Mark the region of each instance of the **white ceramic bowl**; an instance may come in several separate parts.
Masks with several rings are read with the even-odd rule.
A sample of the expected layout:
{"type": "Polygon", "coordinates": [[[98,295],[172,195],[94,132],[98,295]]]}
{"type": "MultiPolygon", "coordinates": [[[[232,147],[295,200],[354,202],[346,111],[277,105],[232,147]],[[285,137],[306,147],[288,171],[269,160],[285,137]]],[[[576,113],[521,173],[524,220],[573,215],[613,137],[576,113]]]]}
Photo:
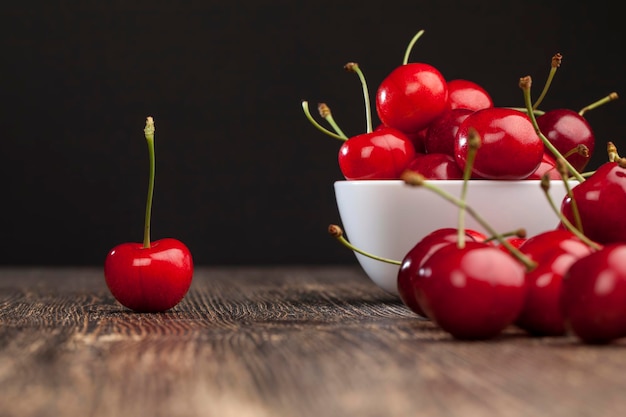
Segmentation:
{"type": "MultiPolygon", "coordinates": [[[[439,228],[457,227],[459,209],[454,205],[429,189],[405,184],[403,180],[364,180],[360,181],[336,181],[334,186],[338,208],[345,236],[357,248],[378,256],[401,261],[409,250],[425,235],[439,228]]],[[[506,181],[486,180],[470,180],[467,191],[467,204],[477,212],[500,234],[524,227],[529,236],[557,227],[559,220],[542,191],[539,180],[506,181]]],[[[372,281],[386,291],[397,295],[396,283],[398,266],[369,258],[355,252],[358,262],[372,281]]],[[[463,180],[433,180],[434,184],[456,197],[460,197],[463,180]]],[[[551,181],[550,194],[559,208],[567,187],[560,181],[551,181]]],[[[472,217],[466,214],[466,227],[488,234],[472,217]]]]}

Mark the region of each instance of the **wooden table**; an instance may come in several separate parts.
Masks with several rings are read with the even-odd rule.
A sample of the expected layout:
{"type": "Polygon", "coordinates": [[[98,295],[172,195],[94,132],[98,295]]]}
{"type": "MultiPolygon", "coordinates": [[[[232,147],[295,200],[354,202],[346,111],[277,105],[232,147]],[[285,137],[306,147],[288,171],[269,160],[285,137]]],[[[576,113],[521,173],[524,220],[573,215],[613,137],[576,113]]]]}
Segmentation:
{"type": "Polygon", "coordinates": [[[396,416],[626,416],[626,343],[619,342],[605,346],[584,346],[571,337],[532,338],[512,328],[493,341],[460,342],[405,309],[398,300],[375,287],[357,267],[197,268],[191,290],[183,302],[165,314],[135,314],[119,306],[107,291],[100,268],[5,268],[0,270],[0,416],[74,417],[103,416],[217,416],[221,417],[396,416]]]}

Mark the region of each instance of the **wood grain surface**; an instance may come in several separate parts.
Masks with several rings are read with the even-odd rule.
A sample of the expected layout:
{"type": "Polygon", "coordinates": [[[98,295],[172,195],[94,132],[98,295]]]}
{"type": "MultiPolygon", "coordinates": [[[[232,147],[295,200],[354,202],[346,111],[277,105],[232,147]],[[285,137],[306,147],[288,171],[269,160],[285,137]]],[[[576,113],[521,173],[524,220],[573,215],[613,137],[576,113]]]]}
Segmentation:
{"type": "Polygon", "coordinates": [[[585,346],[572,337],[533,338],[513,328],[494,340],[475,342],[458,341],[405,309],[398,300],[375,287],[358,268],[348,267],[301,267],[225,268],[197,268],[189,295],[170,312],[159,314],[136,314],[124,309],[108,294],[101,271],[95,268],[7,268],[0,270],[0,417],[146,416],[293,417],[328,416],[626,416],[626,344],[622,341],[605,346],[585,346]]]}

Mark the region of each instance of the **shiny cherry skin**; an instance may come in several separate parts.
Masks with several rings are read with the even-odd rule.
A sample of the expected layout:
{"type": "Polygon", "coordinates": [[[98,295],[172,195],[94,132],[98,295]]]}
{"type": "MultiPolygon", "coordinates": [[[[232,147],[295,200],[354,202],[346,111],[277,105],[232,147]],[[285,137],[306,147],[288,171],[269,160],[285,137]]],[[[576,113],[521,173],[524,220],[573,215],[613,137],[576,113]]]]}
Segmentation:
{"type": "Polygon", "coordinates": [[[426,179],[449,180],[458,180],[463,179],[463,172],[458,165],[454,157],[450,155],[441,153],[428,153],[424,154],[417,154],[413,160],[407,165],[406,170],[410,170],[419,173],[426,179]]]}
{"type": "Polygon", "coordinates": [[[476,111],[469,115],[460,125],[455,144],[455,156],[462,169],[466,166],[469,147],[469,132],[473,127],[481,137],[481,144],[472,167],[473,177],[488,179],[499,179],[516,180],[525,179],[535,171],[541,162],[544,151],[544,144],[537,134],[528,116],[524,113],[513,109],[494,107],[476,111]]]}
{"type": "Polygon", "coordinates": [[[561,180],[561,176],[556,167],[556,163],[555,159],[551,155],[544,151],[540,165],[537,168],[527,179],[534,180],[541,180],[547,173],[549,180],[561,180]]]}
{"type": "Polygon", "coordinates": [[[189,250],[181,241],[171,238],[165,238],[152,242],[150,248],[144,248],[142,243],[129,242],[116,245],[106,256],[104,266],[105,281],[111,293],[118,302],[128,308],[137,312],[163,312],[177,305],[187,293],[191,285],[193,273],[193,261],[189,250]]]}
{"type": "Polygon", "coordinates": [[[563,279],[560,304],[567,328],[583,342],[591,344],[605,344],[626,336],[626,244],[616,243],[607,246],[578,260],[570,266],[563,279]]]}
{"type": "Polygon", "coordinates": [[[448,100],[447,84],[442,74],[434,66],[424,63],[408,63],[395,68],[380,84],[376,96],[376,109],[379,119],[384,125],[398,129],[406,133],[414,133],[424,129],[438,116],[446,109],[448,100]]]}
{"type": "MultiPolygon", "coordinates": [[[[590,125],[586,119],[578,113],[572,110],[566,109],[552,109],[537,117],[537,123],[540,130],[561,154],[566,154],[580,145],[585,145],[589,151],[589,156],[593,153],[595,145],[595,135],[590,125]]],[[[580,172],[587,166],[590,159],[578,153],[574,153],[566,158],[575,169],[580,172]]],[[[550,152],[547,148],[545,152],[550,152]]]]}
{"type": "Polygon", "coordinates": [[[453,109],[463,108],[475,111],[487,108],[494,107],[493,99],[489,93],[481,86],[475,82],[463,79],[455,79],[447,82],[448,92],[448,108],[453,109]]]}
{"type": "Polygon", "coordinates": [[[426,260],[418,272],[419,285],[417,289],[417,299],[424,312],[442,329],[458,339],[488,339],[496,336],[515,321],[523,306],[526,286],[523,265],[512,257],[489,243],[467,241],[462,249],[455,243],[451,243],[439,249],[426,260]]]}
{"type": "MultiPolygon", "coordinates": [[[[417,300],[417,289],[419,285],[418,272],[425,261],[427,259],[440,248],[451,243],[457,242],[459,237],[458,230],[454,228],[441,228],[433,231],[424,237],[406,254],[401,263],[397,278],[397,288],[401,301],[412,311],[423,317],[427,317],[417,300]]],[[[466,239],[480,242],[486,240],[486,236],[482,233],[471,229],[466,229],[465,232],[466,239]]]]}
{"type": "MultiPolygon", "coordinates": [[[[606,162],[584,181],[572,188],[573,197],[577,205],[580,216],[583,231],[588,238],[601,244],[620,242],[626,242],[626,224],[624,208],[626,207],[626,165],[622,162],[606,162]]],[[[563,201],[561,207],[562,214],[575,225],[571,198],[567,195],[563,201]]]]}
{"type": "Polygon", "coordinates": [[[469,109],[460,108],[456,109],[448,110],[432,121],[427,130],[423,140],[424,148],[426,153],[442,153],[455,156],[455,145],[456,137],[460,124],[474,111],[469,109]]]}
{"type": "MultiPolygon", "coordinates": [[[[412,133],[403,133],[410,139],[414,146],[416,153],[425,153],[424,140],[427,130],[426,128],[420,131],[412,133]]],[[[376,130],[386,129],[390,127],[380,124],[373,129],[376,130]]]]}
{"type": "Polygon", "coordinates": [[[566,230],[550,230],[528,238],[520,247],[520,251],[537,263],[535,268],[526,272],[527,292],[524,306],[515,323],[520,328],[535,336],[559,336],[565,334],[565,325],[560,306],[560,295],[563,276],[575,261],[593,252],[592,248],[571,232],[566,230]]]}
{"type": "Polygon", "coordinates": [[[412,142],[404,133],[392,128],[384,127],[371,132],[358,135],[350,138],[343,143],[339,150],[338,161],[341,172],[347,180],[375,180],[398,179],[410,161],[415,157],[416,153],[412,142]]]}

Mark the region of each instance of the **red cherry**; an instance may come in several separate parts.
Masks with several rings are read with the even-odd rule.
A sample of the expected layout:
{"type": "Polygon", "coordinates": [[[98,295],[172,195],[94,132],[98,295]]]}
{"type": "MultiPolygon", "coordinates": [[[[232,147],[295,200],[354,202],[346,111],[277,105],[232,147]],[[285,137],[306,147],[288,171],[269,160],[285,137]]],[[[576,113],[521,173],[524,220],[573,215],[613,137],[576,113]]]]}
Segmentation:
{"type": "Polygon", "coordinates": [[[561,180],[561,175],[558,170],[556,166],[556,162],[554,158],[546,152],[544,152],[540,165],[537,168],[527,179],[536,180],[541,180],[547,173],[549,180],[561,180]]]}
{"type": "Polygon", "coordinates": [[[154,140],[155,127],[153,117],[147,117],[144,132],[149,150],[149,159],[150,165],[149,182],[144,229],[144,238],[143,243],[123,243],[116,246],[106,255],[104,266],[104,275],[107,286],[114,297],[124,306],[138,312],[160,312],[170,309],[180,302],[190,288],[193,272],[193,262],[189,249],[180,241],[170,238],[163,239],[151,242],[150,235],[151,212],[155,177],[155,163],[154,140]]]}
{"type": "Polygon", "coordinates": [[[439,249],[426,260],[418,272],[419,287],[417,289],[417,299],[422,309],[436,324],[456,338],[463,339],[484,339],[494,337],[511,324],[519,314],[523,306],[525,295],[524,266],[512,257],[496,247],[487,243],[467,241],[462,249],[455,243],[451,243],[439,249]]]}
{"type": "Polygon", "coordinates": [[[395,68],[381,83],[376,93],[376,108],[380,121],[387,126],[395,128],[407,133],[417,132],[425,128],[446,109],[448,97],[447,84],[441,73],[433,66],[423,63],[408,63],[395,68]]]}
{"type": "MultiPolygon", "coordinates": [[[[561,154],[565,154],[573,150],[580,145],[585,145],[588,149],[590,156],[593,152],[595,143],[595,137],[592,128],[585,118],[575,111],[566,109],[554,109],[547,112],[537,118],[537,123],[540,130],[561,154]]],[[[586,167],[590,159],[578,153],[573,153],[566,158],[575,169],[580,172],[586,167]]]]}
{"type": "Polygon", "coordinates": [[[393,128],[381,128],[371,132],[358,135],[350,138],[343,143],[339,150],[338,161],[341,172],[347,180],[354,180],[375,179],[379,180],[388,179],[398,179],[400,175],[405,169],[408,163],[415,157],[416,153],[412,141],[403,133],[393,128]]]}
{"type": "Polygon", "coordinates": [[[430,153],[426,154],[417,154],[413,160],[407,164],[406,169],[419,173],[426,179],[441,179],[445,180],[456,179],[463,179],[463,172],[458,165],[454,157],[450,155],[441,153],[430,153]]]}
{"type": "Polygon", "coordinates": [[[442,153],[455,156],[455,145],[457,132],[460,125],[473,110],[459,108],[446,111],[432,121],[427,130],[423,140],[423,145],[426,153],[442,153]]]}
{"type": "Polygon", "coordinates": [[[553,336],[565,334],[565,325],[559,303],[563,275],[576,260],[593,252],[592,248],[569,231],[565,230],[550,230],[531,237],[520,246],[520,250],[538,264],[535,268],[526,272],[527,292],[523,309],[515,322],[516,325],[534,335],[545,336],[551,335],[553,336]]]}
{"type": "Polygon", "coordinates": [[[469,109],[474,111],[492,107],[494,106],[492,98],[488,92],[483,87],[476,83],[468,80],[460,79],[447,81],[448,93],[448,108],[452,109],[456,109],[460,108],[469,109]]]}
{"type": "Polygon", "coordinates": [[[611,244],[574,262],[567,271],[563,279],[560,301],[561,310],[568,328],[581,340],[586,343],[608,343],[616,339],[626,336],[626,244],[611,244]]]}
{"type": "Polygon", "coordinates": [[[159,312],[167,310],[178,304],[188,292],[192,281],[193,271],[193,261],[189,250],[181,241],[171,238],[166,238],[152,242],[150,248],[144,248],[142,243],[123,243],[113,248],[106,257],[104,268],[105,281],[113,296],[124,306],[138,312],[159,312]]]}
{"type": "MultiPolygon", "coordinates": [[[[414,312],[426,318],[426,315],[420,306],[417,300],[417,288],[419,285],[418,272],[424,262],[428,258],[439,249],[447,244],[457,242],[458,238],[458,231],[454,228],[444,228],[435,230],[424,237],[407,253],[401,263],[398,274],[397,281],[398,292],[401,299],[406,306],[414,312]]],[[[487,237],[480,232],[469,229],[465,229],[465,237],[473,241],[484,241],[487,237]]]]}
{"type": "MultiPolygon", "coordinates": [[[[622,162],[606,162],[584,181],[572,188],[572,194],[578,208],[584,234],[590,239],[601,244],[605,244],[617,242],[626,242],[626,223],[624,209],[626,205],[626,164],[622,162]]],[[[566,195],[561,206],[562,213],[572,224],[576,225],[575,219],[572,208],[572,199],[566,195]]]]}
{"type": "MultiPolygon", "coordinates": [[[[425,153],[424,141],[425,135],[426,137],[427,128],[420,131],[412,133],[404,133],[410,139],[414,146],[416,153],[425,153]]],[[[379,130],[388,128],[390,127],[380,124],[373,130],[379,130]]]]}
{"type": "Polygon", "coordinates": [[[540,163],[545,149],[542,141],[537,134],[528,116],[524,113],[513,109],[493,107],[473,112],[462,122],[459,128],[455,145],[455,156],[461,168],[465,167],[468,155],[470,130],[475,129],[479,135],[482,143],[477,153],[472,169],[473,176],[488,179],[525,179],[535,171],[540,163]]]}

